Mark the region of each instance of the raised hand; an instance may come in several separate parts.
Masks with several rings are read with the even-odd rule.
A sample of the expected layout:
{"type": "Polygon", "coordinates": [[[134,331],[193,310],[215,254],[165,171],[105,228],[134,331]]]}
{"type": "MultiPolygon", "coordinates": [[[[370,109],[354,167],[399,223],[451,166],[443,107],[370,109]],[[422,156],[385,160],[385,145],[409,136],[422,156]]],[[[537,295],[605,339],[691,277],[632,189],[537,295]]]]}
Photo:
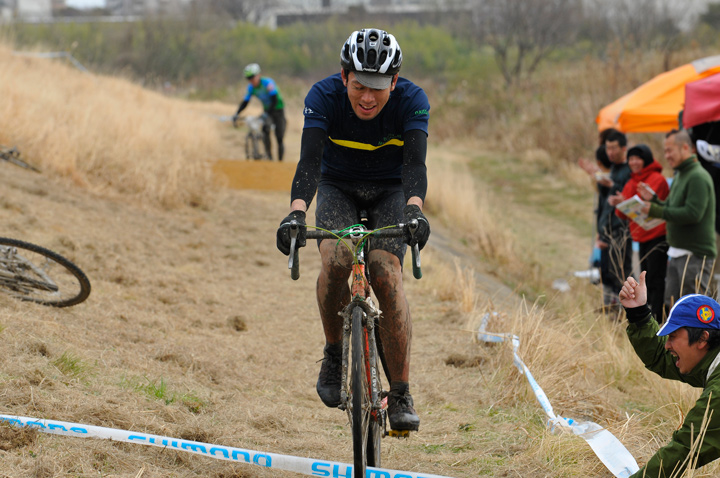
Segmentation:
{"type": "Polygon", "coordinates": [[[628,277],[626,281],[625,281],[619,294],[620,303],[626,308],[634,308],[647,304],[647,288],[645,279],[646,271],[642,271],[639,277],[639,281],[637,281],[632,277],[628,277]]]}

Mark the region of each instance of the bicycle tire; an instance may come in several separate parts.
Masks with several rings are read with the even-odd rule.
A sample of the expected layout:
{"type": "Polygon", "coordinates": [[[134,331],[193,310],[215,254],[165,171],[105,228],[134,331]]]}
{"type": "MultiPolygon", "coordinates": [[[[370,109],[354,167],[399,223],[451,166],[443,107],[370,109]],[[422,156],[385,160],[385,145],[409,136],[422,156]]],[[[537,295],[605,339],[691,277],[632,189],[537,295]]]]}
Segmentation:
{"type": "MultiPolygon", "coordinates": [[[[384,420],[385,410],[372,410],[370,418],[367,445],[367,466],[381,467],[381,441],[385,433],[384,420]]],[[[376,359],[380,358],[384,366],[384,354],[381,350],[383,346],[379,340],[379,330],[376,322],[374,330],[375,342],[376,346],[373,350],[371,341],[369,357],[374,358],[375,362],[370,364],[375,370],[375,374],[377,382],[378,394],[381,394],[382,388],[378,364],[376,359]]],[[[372,389],[371,383],[367,385],[372,389]]]]}
{"type": "Polygon", "coordinates": [[[249,159],[253,159],[252,148],[252,144],[254,141],[251,134],[249,132],[246,136],[245,141],[245,149],[246,159],[251,160],[249,159]]]}
{"type": "Polygon", "coordinates": [[[367,330],[363,325],[364,310],[360,306],[353,308],[352,315],[351,344],[352,353],[350,385],[351,389],[353,452],[354,461],[353,478],[365,478],[367,466],[380,467],[380,443],[384,431],[377,416],[380,411],[373,413],[373,407],[371,389],[370,369],[375,368],[375,375],[377,375],[377,365],[370,362],[372,358],[377,356],[369,350],[367,330]]]}
{"type": "Polygon", "coordinates": [[[54,307],[65,307],[79,304],[87,299],[91,290],[90,281],[82,270],[68,259],[46,248],[30,243],[9,238],[0,237],[0,290],[18,299],[54,307]]]}
{"type": "Polygon", "coordinates": [[[247,159],[259,160],[265,158],[264,154],[260,151],[261,135],[254,133],[248,133],[246,140],[246,155],[247,159]]]}
{"type": "Polygon", "coordinates": [[[352,312],[351,347],[352,351],[351,372],[350,384],[352,393],[352,427],[354,464],[353,473],[353,478],[364,478],[366,474],[368,433],[369,429],[369,410],[370,402],[367,384],[367,374],[365,360],[366,329],[362,325],[364,313],[361,307],[355,307],[352,312]]]}

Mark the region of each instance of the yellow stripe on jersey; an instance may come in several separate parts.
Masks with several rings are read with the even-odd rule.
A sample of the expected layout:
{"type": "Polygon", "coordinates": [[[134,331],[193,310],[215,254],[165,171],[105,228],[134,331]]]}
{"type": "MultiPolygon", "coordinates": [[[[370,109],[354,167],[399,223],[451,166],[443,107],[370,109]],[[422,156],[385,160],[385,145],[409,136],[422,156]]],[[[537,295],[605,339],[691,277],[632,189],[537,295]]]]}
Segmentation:
{"type": "Polygon", "coordinates": [[[398,146],[404,146],[404,141],[397,139],[392,139],[383,144],[378,146],[374,146],[369,144],[346,140],[337,140],[332,138],[328,138],[333,142],[341,146],[349,148],[369,151],[373,151],[385,146],[391,145],[398,146]]]}

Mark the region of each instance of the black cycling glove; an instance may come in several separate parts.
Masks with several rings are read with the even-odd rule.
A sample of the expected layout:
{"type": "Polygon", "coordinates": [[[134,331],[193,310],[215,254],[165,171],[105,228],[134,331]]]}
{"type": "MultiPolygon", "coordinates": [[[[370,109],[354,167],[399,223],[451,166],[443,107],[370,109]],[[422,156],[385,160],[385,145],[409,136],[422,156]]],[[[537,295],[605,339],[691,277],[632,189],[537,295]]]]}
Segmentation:
{"type": "Polygon", "coordinates": [[[411,246],[418,244],[420,250],[423,248],[428,240],[430,233],[430,229],[428,221],[420,209],[418,205],[406,205],[403,212],[405,217],[404,236],[404,241],[411,246]],[[412,234],[408,223],[412,220],[417,220],[418,224],[417,229],[412,234]]]}
{"type": "Polygon", "coordinates": [[[291,239],[290,234],[291,231],[290,226],[290,221],[296,221],[299,227],[296,245],[297,248],[306,246],[306,224],[305,220],[306,214],[304,211],[296,210],[290,213],[287,217],[283,219],[277,231],[276,238],[276,243],[277,247],[283,254],[288,255],[290,254],[291,239]]]}

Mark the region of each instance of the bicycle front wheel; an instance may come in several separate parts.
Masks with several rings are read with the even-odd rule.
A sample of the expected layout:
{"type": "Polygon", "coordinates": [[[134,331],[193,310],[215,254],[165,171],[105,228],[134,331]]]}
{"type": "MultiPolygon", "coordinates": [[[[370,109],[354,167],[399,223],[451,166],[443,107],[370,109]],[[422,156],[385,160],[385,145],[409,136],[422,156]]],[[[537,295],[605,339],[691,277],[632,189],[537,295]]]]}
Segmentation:
{"type": "Polygon", "coordinates": [[[245,141],[245,147],[246,159],[254,159],[253,157],[254,155],[252,151],[253,151],[253,147],[254,139],[253,139],[251,134],[249,132],[246,136],[245,141]]]}
{"type": "Polygon", "coordinates": [[[65,307],[78,304],[86,300],[90,293],[91,288],[89,280],[82,270],[70,261],[59,254],[37,245],[13,239],[0,237],[0,290],[18,299],[56,307],[65,307]]]}
{"type": "Polygon", "coordinates": [[[352,353],[350,385],[352,393],[351,406],[354,463],[353,474],[354,478],[365,478],[366,466],[380,467],[380,443],[383,431],[379,418],[380,410],[373,410],[372,393],[372,375],[377,376],[377,368],[375,362],[376,352],[370,350],[367,329],[363,325],[364,310],[360,307],[355,307],[352,312],[352,353]]]}

